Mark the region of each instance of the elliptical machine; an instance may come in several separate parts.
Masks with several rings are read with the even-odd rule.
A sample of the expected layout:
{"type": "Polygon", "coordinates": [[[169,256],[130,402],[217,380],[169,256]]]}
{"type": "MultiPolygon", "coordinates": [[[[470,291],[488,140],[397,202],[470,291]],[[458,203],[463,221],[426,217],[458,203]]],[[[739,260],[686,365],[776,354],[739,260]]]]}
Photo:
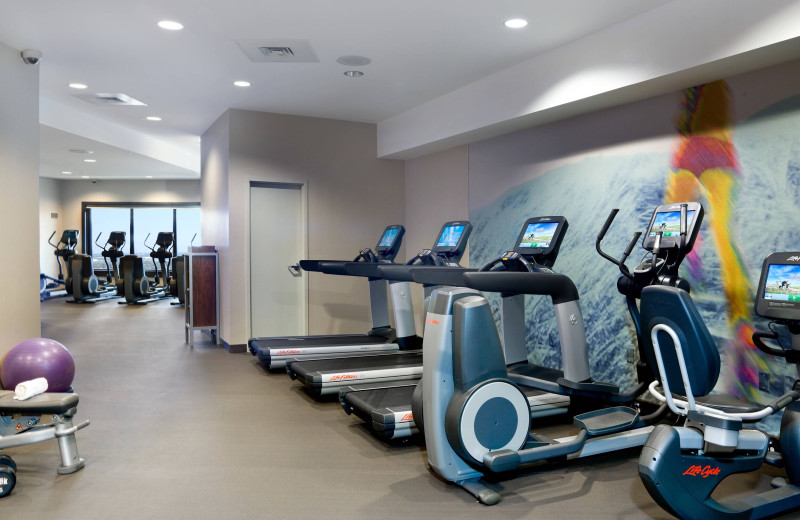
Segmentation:
{"type": "MultiPolygon", "coordinates": [[[[436,291],[432,295],[426,319],[422,397],[414,403],[413,415],[417,421],[422,418],[430,468],[445,479],[461,486],[485,504],[492,505],[500,501],[500,496],[480,481],[484,471],[501,472],[513,470],[526,463],[584,457],[643,445],[656,422],[664,416],[667,408],[663,405],[651,415],[641,416],[634,406],[608,406],[617,403],[632,403],[655,377],[651,375],[630,392],[620,392],[616,385],[591,379],[586,344],[586,335],[575,284],[566,276],[537,269],[532,272],[476,272],[463,274],[467,288],[448,288],[436,291]],[[505,294],[534,294],[550,296],[553,302],[562,351],[563,371],[526,364],[507,369],[500,341],[488,301],[475,289],[505,294]],[[528,400],[520,385],[595,403],[594,410],[574,417],[572,424],[578,428],[578,435],[554,440],[538,434],[531,435],[531,414],[528,400]]],[[[642,244],[653,256],[630,273],[624,263],[641,234],[635,234],[619,261],[602,254],[619,266],[627,282],[623,283],[637,327],[639,314],[635,299],[639,283],[684,284],[676,276],[678,265],[694,243],[703,215],[702,205],[695,203],[659,206],[653,214],[642,244]]],[[[598,248],[616,213],[612,210],[597,240],[598,248]]],[[[647,364],[639,367],[639,376],[648,376],[647,364]]]]}
{"type": "Polygon", "coordinates": [[[107,273],[105,287],[112,286],[117,290],[117,295],[122,295],[118,289],[119,272],[117,265],[118,260],[124,256],[123,248],[126,241],[126,232],[122,231],[111,231],[106,243],[101,245],[98,241],[102,233],[99,234],[95,242],[102,250],[101,254],[105,263],[107,273]],[[109,258],[111,263],[111,267],[109,267],[109,258]]]}
{"type": "Polygon", "coordinates": [[[167,290],[169,285],[169,268],[172,255],[173,236],[171,232],[159,232],[154,247],[147,246],[146,241],[150,234],[145,237],[145,246],[151,250],[150,256],[154,259],[155,269],[155,279],[152,283],[145,273],[142,257],[133,254],[124,256],[120,259],[121,276],[122,280],[121,287],[125,300],[118,303],[123,304],[147,304],[170,296],[167,290]],[[165,284],[159,285],[160,278],[157,262],[161,264],[165,284]]]}
{"type": "MultiPolygon", "coordinates": [[[[90,255],[74,253],[70,258],[70,278],[67,283],[67,291],[73,298],[66,303],[74,303],[91,304],[113,298],[118,296],[115,288],[109,288],[102,284],[94,273],[93,259],[90,255]]],[[[101,237],[100,233],[95,241],[101,237]]]]}
{"type": "Polygon", "coordinates": [[[53,244],[52,239],[56,232],[54,230],[48,239],[48,243],[53,247],[59,268],[58,277],[54,278],[43,273],[40,273],[40,299],[43,300],[50,297],[50,292],[63,287],[69,294],[68,286],[71,285],[70,264],[70,257],[74,255],[78,240],[79,230],[64,230],[58,244],[53,244]],[[62,267],[62,259],[67,273],[66,279],[62,267]]]}
{"type": "MultiPolygon", "coordinates": [[[[696,399],[710,393],[717,381],[720,369],[719,351],[688,293],[678,288],[666,287],[648,287],[642,293],[642,320],[646,328],[645,340],[652,343],[663,391],[659,390],[656,382],[651,385],[650,393],[686,419],[684,427],[658,425],[649,436],[639,459],[639,474],[650,495],[663,509],[680,518],[735,519],[755,519],[775,516],[800,508],[800,385],[800,370],[791,390],[765,407],[737,400],[732,396],[713,395],[717,403],[700,403],[696,399]],[[730,474],[756,471],[763,463],[786,468],[787,478],[773,480],[774,489],[738,499],[718,500],[711,497],[712,492],[730,474]],[[783,414],[780,430],[780,451],[773,451],[776,446],[765,433],[745,426],[782,410],[783,414]]],[[[755,313],[772,321],[769,331],[755,331],[752,337],[755,346],[770,355],[781,357],[797,366],[800,362],[800,252],[771,253],[764,261],[755,302],[755,313]],[[785,325],[791,338],[791,348],[765,346],[763,339],[779,340],[779,334],[772,329],[773,324],[785,325]]]]}

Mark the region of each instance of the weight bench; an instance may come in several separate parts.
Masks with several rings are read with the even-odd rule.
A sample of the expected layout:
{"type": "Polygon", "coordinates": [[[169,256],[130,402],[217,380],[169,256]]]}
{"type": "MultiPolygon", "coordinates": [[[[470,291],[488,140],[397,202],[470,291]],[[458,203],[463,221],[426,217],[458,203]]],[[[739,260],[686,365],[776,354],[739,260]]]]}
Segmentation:
{"type": "MultiPolygon", "coordinates": [[[[61,461],[57,469],[57,474],[70,474],[84,468],[84,459],[79,457],[75,436],[75,432],[89,425],[89,420],[74,426],[73,417],[77,413],[78,395],[73,393],[47,393],[38,395],[23,401],[13,399],[14,391],[0,390],[0,454],[4,449],[32,444],[53,439],[58,440],[61,461]],[[51,422],[41,423],[42,416],[51,415],[51,422]]],[[[0,455],[0,498],[8,494],[14,486],[16,467],[11,458],[5,455],[0,455]]]]}

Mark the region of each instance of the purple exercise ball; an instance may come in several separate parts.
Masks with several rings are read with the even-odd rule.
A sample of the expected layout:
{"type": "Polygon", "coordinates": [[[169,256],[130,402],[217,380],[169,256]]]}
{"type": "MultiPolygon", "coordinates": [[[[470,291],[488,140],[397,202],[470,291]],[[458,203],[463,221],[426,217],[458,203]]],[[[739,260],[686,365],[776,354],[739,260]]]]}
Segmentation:
{"type": "Polygon", "coordinates": [[[6,390],[14,390],[17,384],[40,377],[46,378],[48,382],[48,392],[64,392],[70,389],[75,373],[75,365],[73,357],[65,346],[54,340],[43,338],[33,338],[24,341],[12,348],[3,359],[0,365],[0,382],[6,390]]]}

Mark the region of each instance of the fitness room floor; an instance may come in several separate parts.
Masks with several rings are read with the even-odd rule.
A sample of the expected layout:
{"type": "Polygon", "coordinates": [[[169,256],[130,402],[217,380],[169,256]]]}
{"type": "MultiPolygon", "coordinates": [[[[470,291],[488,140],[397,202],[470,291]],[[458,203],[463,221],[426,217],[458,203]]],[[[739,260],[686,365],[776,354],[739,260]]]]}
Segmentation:
{"type": "MultiPolygon", "coordinates": [[[[435,477],[426,466],[426,452],[421,442],[390,446],[374,438],[356,419],[345,414],[336,401],[317,403],[283,373],[267,373],[249,354],[229,354],[198,332],[194,349],[184,343],[183,310],[164,301],[144,306],[124,306],[112,301],[91,305],[69,305],[61,298],[42,303],[43,335],[64,343],[76,358],[75,391],[81,394],[77,420],[91,420],[91,425],[77,434],[79,452],[86,460],[86,468],[72,475],[57,476],[58,450],[54,441],[7,450],[19,465],[17,486],[10,496],[0,500],[0,519],[193,519],[319,518],[514,519],[663,519],[672,518],[653,503],[637,477],[637,451],[600,456],[589,461],[529,471],[515,479],[498,481],[494,486],[504,498],[500,504],[490,507],[480,505],[466,492],[435,477]]],[[[743,475],[727,490],[767,489],[769,475],[743,475]]]]}

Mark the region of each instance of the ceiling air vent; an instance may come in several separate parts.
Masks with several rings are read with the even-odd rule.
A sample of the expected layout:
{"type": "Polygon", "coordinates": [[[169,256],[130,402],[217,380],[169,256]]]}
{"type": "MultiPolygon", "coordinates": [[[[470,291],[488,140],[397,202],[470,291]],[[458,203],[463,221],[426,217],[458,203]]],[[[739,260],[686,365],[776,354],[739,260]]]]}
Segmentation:
{"type": "Polygon", "coordinates": [[[314,63],[319,61],[310,44],[307,40],[285,39],[263,39],[251,40],[235,40],[235,43],[239,46],[252,62],[274,62],[297,63],[314,63]]]}
{"type": "Polygon", "coordinates": [[[76,96],[84,100],[95,104],[102,105],[127,106],[147,106],[146,104],[127,95],[122,93],[96,93],[94,94],[85,94],[76,96]]]}
{"type": "Polygon", "coordinates": [[[271,58],[276,57],[289,57],[294,56],[294,53],[290,47],[259,47],[259,50],[266,56],[271,58]]]}

